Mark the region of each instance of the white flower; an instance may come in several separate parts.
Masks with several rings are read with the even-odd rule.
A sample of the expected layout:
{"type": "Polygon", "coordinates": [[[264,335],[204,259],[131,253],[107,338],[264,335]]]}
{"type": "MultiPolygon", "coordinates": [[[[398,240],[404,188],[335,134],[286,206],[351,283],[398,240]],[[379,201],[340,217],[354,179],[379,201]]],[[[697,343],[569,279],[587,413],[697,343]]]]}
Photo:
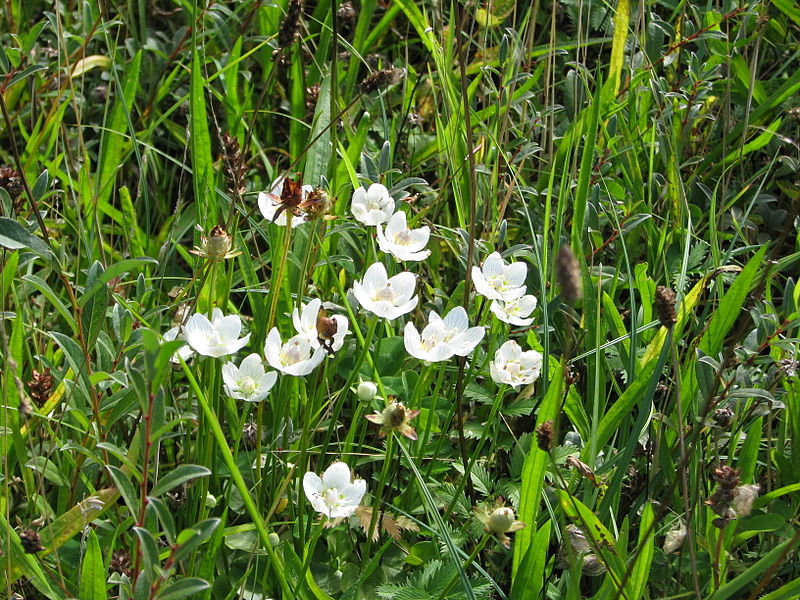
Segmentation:
{"type": "MultiPolygon", "coordinates": [[[[181,358],[185,363],[195,353],[188,344],[184,344],[174,352],[170,360],[174,363],[179,363],[181,358]]],[[[186,340],[182,332],[179,336],[179,327],[172,327],[163,334],[163,339],[167,342],[177,340],[175,339],[186,340]]]]}
{"type": "Polygon", "coordinates": [[[184,335],[187,342],[197,353],[205,356],[220,357],[235,353],[246,345],[250,337],[250,333],[240,339],[238,337],[241,331],[241,318],[237,315],[224,316],[221,310],[215,307],[212,312],[212,317],[210,321],[206,316],[200,313],[196,313],[189,319],[184,327],[184,335]]]}
{"type": "Polygon", "coordinates": [[[409,272],[404,272],[389,278],[382,263],[376,262],[368,268],[362,282],[354,281],[353,292],[360,305],[367,310],[379,316],[389,319],[394,319],[413,310],[418,302],[418,297],[414,296],[416,281],[416,276],[409,272]]]}
{"type": "Polygon", "coordinates": [[[321,347],[314,350],[306,337],[302,335],[296,335],[283,344],[277,328],[273,327],[267,337],[264,349],[266,360],[272,367],[286,374],[296,376],[305,376],[312,372],[325,358],[325,350],[321,347]]]}
{"type": "Polygon", "coordinates": [[[335,352],[342,348],[345,337],[349,330],[349,321],[344,315],[335,315],[328,317],[322,307],[321,299],[314,299],[307,305],[301,304],[299,309],[295,308],[292,315],[293,323],[298,334],[305,336],[313,349],[323,347],[331,352],[335,352]]]}
{"type": "Polygon", "coordinates": [[[477,345],[483,338],[485,334],[484,328],[479,326],[469,327],[466,310],[463,307],[459,306],[454,308],[445,316],[443,321],[445,329],[445,340],[452,349],[454,354],[460,356],[467,356],[477,345]]]}
{"type": "Polygon", "coordinates": [[[432,252],[425,249],[430,237],[430,227],[424,226],[413,230],[408,227],[406,213],[401,210],[392,215],[387,224],[385,233],[381,225],[377,225],[377,238],[380,249],[384,252],[391,254],[400,261],[424,261],[432,252]]]}
{"type": "Polygon", "coordinates": [[[323,474],[321,478],[313,472],[307,472],[303,478],[303,485],[305,493],[315,510],[332,519],[350,517],[358,507],[366,491],[366,482],[359,478],[351,482],[351,473],[349,467],[340,461],[329,466],[323,474]]]}
{"type": "Polygon", "coordinates": [[[408,353],[415,357],[428,362],[437,362],[446,360],[454,355],[465,356],[469,354],[482,339],[485,332],[482,327],[468,327],[467,314],[463,307],[456,307],[449,312],[443,320],[435,311],[430,311],[428,323],[420,334],[411,322],[407,323],[404,330],[404,344],[408,353]]]}
{"type": "Polygon", "coordinates": [[[375,182],[367,189],[360,187],[354,191],[352,198],[351,211],[357,220],[366,225],[374,226],[387,221],[392,216],[395,206],[395,202],[384,185],[375,182]]]}
{"type": "Polygon", "coordinates": [[[533,322],[533,318],[527,318],[537,306],[537,300],[535,296],[531,295],[524,295],[518,298],[505,301],[501,300],[493,300],[490,306],[491,312],[500,320],[506,323],[519,326],[525,326],[529,325],[533,322]]]}
{"type": "Polygon", "coordinates": [[[222,365],[222,375],[226,393],[232,398],[253,402],[257,402],[266,398],[277,379],[277,374],[273,371],[267,373],[258,354],[252,353],[242,360],[238,368],[232,361],[222,365]]]}
{"type": "Polygon", "coordinates": [[[515,261],[507,266],[498,252],[494,252],[485,259],[482,269],[476,266],[472,266],[472,278],[477,292],[489,299],[509,301],[524,295],[525,291],[524,285],[527,273],[527,264],[515,261]]]}
{"type": "MultiPolygon", "coordinates": [[[[287,226],[287,219],[291,219],[291,227],[295,228],[307,221],[303,217],[295,215],[285,209],[281,211],[276,219],[275,215],[282,206],[280,199],[283,188],[284,178],[281,177],[273,182],[270,193],[260,192],[258,196],[258,205],[261,212],[265,219],[280,226],[287,226]]],[[[313,187],[309,185],[302,185],[302,196],[304,201],[309,192],[313,191],[313,187]]]]}
{"type": "Polygon", "coordinates": [[[496,351],[494,359],[490,364],[490,372],[492,380],[500,384],[508,384],[514,387],[532,383],[538,378],[541,370],[543,357],[539,352],[532,350],[523,352],[518,344],[511,339],[505,343],[496,351]]]}

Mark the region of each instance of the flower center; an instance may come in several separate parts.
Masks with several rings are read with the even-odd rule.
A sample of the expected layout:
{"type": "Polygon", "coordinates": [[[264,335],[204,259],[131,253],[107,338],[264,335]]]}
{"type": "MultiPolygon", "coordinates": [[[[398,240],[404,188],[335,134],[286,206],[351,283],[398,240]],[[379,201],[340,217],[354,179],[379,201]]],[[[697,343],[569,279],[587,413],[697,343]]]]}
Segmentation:
{"type": "Polygon", "coordinates": [[[411,233],[409,229],[399,231],[395,233],[395,243],[406,246],[411,244],[412,239],[411,238],[411,233]]]}
{"type": "Polygon", "coordinates": [[[375,301],[393,301],[395,295],[391,283],[387,282],[386,285],[377,291],[373,299],[375,301]]]}
{"type": "Polygon", "coordinates": [[[280,356],[282,364],[287,365],[291,365],[304,360],[303,351],[302,347],[299,341],[295,341],[290,344],[287,344],[283,349],[280,356]]]}
{"type": "Polygon", "coordinates": [[[258,386],[257,382],[251,377],[247,376],[238,381],[238,386],[240,390],[244,395],[249,396],[253,394],[257,390],[258,386]]]}
{"type": "Polygon", "coordinates": [[[329,488],[323,491],[322,496],[324,502],[330,509],[335,508],[339,505],[340,501],[343,497],[336,488],[329,488]]]}

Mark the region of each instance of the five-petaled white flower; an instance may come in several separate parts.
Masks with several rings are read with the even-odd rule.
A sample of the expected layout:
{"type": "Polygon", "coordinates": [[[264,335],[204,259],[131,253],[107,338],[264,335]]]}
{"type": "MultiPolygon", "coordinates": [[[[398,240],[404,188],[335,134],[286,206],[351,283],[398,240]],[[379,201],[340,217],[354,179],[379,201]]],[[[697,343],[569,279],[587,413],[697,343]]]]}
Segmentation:
{"type": "MultiPolygon", "coordinates": [[[[291,227],[295,228],[307,221],[304,217],[293,214],[290,210],[286,210],[281,203],[281,195],[283,188],[284,178],[280,177],[272,184],[270,193],[260,192],[257,200],[260,211],[265,219],[280,226],[287,226],[287,219],[291,219],[291,227]],[[275,216],[280,209],[281,211],[277,218],[275,216]]],[[[302,194],[303,200],[314,189],[311,185],[302,185],[302,194]]]]}
{"type": "Polygon", "coordinates": [[[212,317],[211,321],[203,313],[196,313],[189,319],[184,327],[184,336],[187,342],[197,353],[205,356],[220,357],[235,353],[249,343],[250,333],[239,339],[242,324],[239,315],[232,315],[224,316],[221,310],[215,307],[212,312],[212,317]]]}
{"type": "Polygon", "coordinates": [[[253,402],[257,402],[266,398],[277,379],[277,375],[274,371],[266,372],[258,354],[252,353],[242,360],[238,368],[232,361],[222,365],[222,375],[226,393],[232,398],[253,402]]]}
{"type": "Polygon", "coordinates": [[[513,262],[507,266],[498,252],[492,252],[484,262],[482,268],[472,266],[472,277],[477,292],[489,299],[509,301],[525,295],[525,281],[527,273],[527,265],[522,262],[513,262]]]}
{"type": "Polygon", "coordinates": [[[362,281],[356,281],[353,285],[353,293],[361,306],[367,310],[381,317],[389,319],[394,319],[413,310],[418,302],[418,297],[414,295],[416,283],[416,276],[409,272],[402,272],[390,278],[387,275],[386,270],[382,263],[376,262],[368,268],[362,281]]]}
{"type": "Polygon", "coordinates": [[[537,306],[537,300],[535,296],[531,295],[524,295],[518,298],[505,301],[501,300],[495,300],[491,303],[490,308],[491,312],[500,320],[506,323],[519,326],[525,326],[529,325],[533,322],[533,318],[527,318],[537,306]]]}
{"type": "Polygon", "coordinates": [[[404,344],[408,353],[415,357],[428,362],[437,362],[446,360],[454,355],[465,356],[471,352],[483,338],[485,331],[481,326],[469,327],[466,312],[463,307],[456,307],[449,312],[443,320],[436,312],[431,311],[429,315],[429,321],[420,334],[411,322],[407,323],[404,330],[404,344]]]}
{"type": "Polygon", "coordinates": [[[494,360],[490,362],[490,375],[494,382],[501,384],[508,384],[514,387],[532,383],[539,377],[543,359],[542,354],[534,350],[523,352],[520,346],[514,340],[508,340],[496,351],[494,360]]]}
{"type": "Polygon", "coordinates": [[[406,212],[398,211],[391,216],[384,232],[382,225],[377,225],[377,238],[380,249],[384,252],[391,254],[400,261],[424,261],[432,252],[425,249],[430,237],[430,228],[426,226],[415,229],[410,229],[407,224],[406,212]]]}
{"type": "Polygon", "coordinates": [[[335,462],[326,469],[321,478],[313,472],[307,472],[303,478],[303,485],[306,496],[311,503],[314,509],[332,519],[350,517],[358,507],[366,491],[366,482],[361,479],[352,480],[350,469],[345,463],[335,462]]]}
{"type": "MultiPolygon", "coordinates": [[[[178,364],[181,359],[188,361],[190,357],[194,355],[194,351],[188,344],[184,344],[175,351],[171,357],[171,362],[178,364]]],[[[172,327],[163,334],[163,340],[166,342],[177,340],[185,340],[184,332],[179,333],[179,327],[172,327]]]]}
{"type": "Polygon", "coordinates": [[[367,189],[360,187],[354,191],[352,198],[351,211],[356,219],[365,225],[374,226],[387,221],[393,214],[395,207],[395,202],[384,185],[378,183],[374,183],[367,189]]]}
{"type": "Polygon", "coordinates": [[[277,327],[273,327],[267,337],[264,348],[264,352],[267,362],[274,368],[286,374],[296,376],[305,376],[312,372],[325,358],[325,351],[321,346],[316,349],[312,348],[310,341],[303,335],[296,335],[283,344],[277,327]]]}
{"type": "Polygon", "coordinates": [[[295,308],[292,315],[293,323],[297,332],[307,338],[312,348],[316,349],[322,347],[332,353],[342,348],[345,337],[349,331],[349,320],[344,315],[335,315],[328,317],[320,299],[314,299],[306,305],[301,304],[299,309],[295,308]]]}

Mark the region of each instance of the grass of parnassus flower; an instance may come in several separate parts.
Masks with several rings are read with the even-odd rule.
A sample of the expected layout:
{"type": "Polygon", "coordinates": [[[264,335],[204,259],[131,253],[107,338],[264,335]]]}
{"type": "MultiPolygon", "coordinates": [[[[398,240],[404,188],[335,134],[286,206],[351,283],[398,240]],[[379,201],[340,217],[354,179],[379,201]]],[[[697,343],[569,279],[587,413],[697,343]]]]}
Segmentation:
{"type": "Polygon", "coordinates": [[[112,4],[8,0],[2,7],[0,174],[3,327],[1,540],[4,590],[10,598],[152,598],[796,598],[800,592],[797,551],[800,409],[797,378],[797,10],[791,3],[696,5],[673,2],[435,4],[396,0],[388,4],[220,2],[112,4]]]}

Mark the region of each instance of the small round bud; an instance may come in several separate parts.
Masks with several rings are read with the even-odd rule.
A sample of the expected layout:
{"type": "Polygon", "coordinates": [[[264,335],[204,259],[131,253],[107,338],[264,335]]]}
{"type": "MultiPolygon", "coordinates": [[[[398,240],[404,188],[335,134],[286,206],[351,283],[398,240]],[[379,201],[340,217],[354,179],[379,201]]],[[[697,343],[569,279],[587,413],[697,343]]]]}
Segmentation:
{"type": "Polygon", "coordinates": [[[207,492],[205,502],[205,506],[208,508],[214,508],[218,504],[218,500],[215,496],[210,493],[207,492]]]}
{"type": "Polygon", "coordinates": [[[271,532],[268,536],[268,540],[272,548],[273,548],[277,547],[280,543],[280,538],[277,533],[273,532],[271,532]]]}
{"type": "Polygon", "coordinates": [[[486,523],[487,528],[494,533],[505,533],[510,530],[515,520],[515,515],[513,509],[509,507],[500,507],[490,512],[486,523]]]}
{"type": "Polygon", "coordinates": [[[377,386],[373,382],[369,381],[365,381],[360,383],[357,389],[357,394],[359,399],[364,402],[371,401],[376,397],[377,393],[377,386]]]}

